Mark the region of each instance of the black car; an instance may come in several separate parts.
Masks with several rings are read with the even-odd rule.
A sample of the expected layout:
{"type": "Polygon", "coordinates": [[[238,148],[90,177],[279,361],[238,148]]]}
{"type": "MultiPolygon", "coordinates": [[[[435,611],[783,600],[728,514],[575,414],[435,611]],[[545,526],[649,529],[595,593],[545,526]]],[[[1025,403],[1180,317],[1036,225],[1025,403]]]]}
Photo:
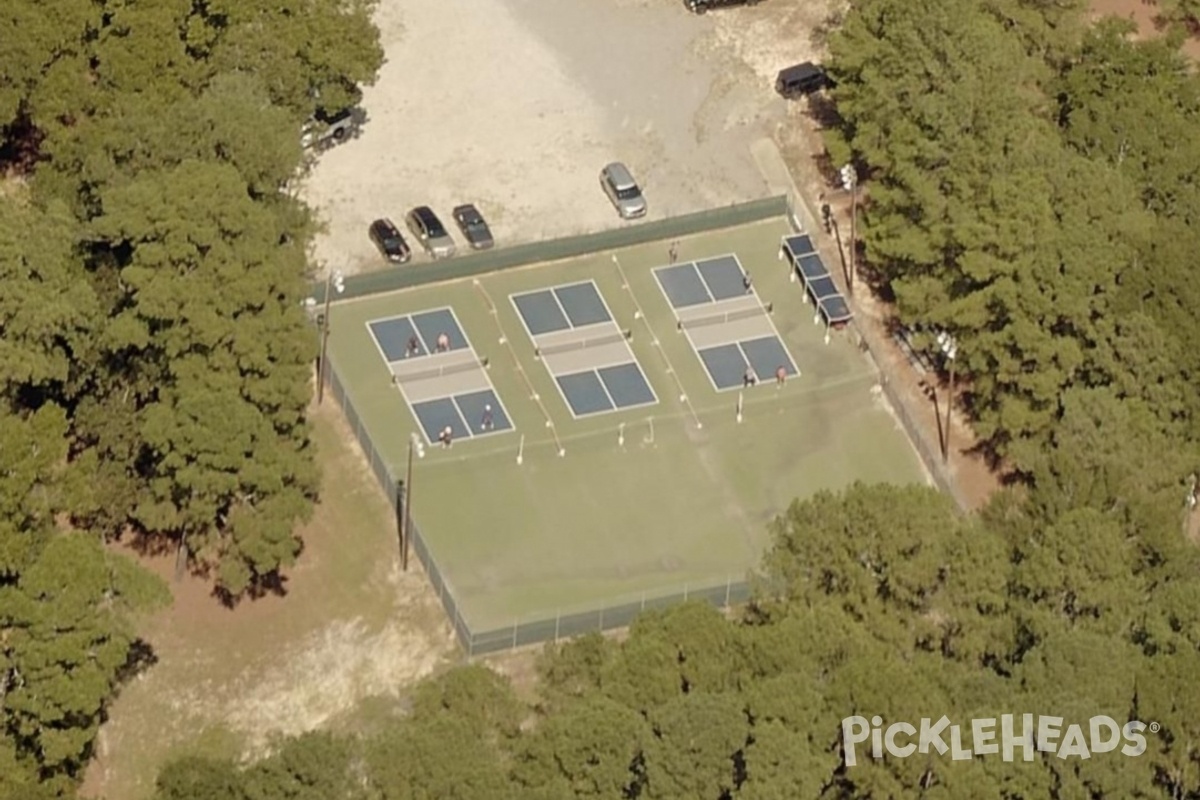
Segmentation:
{"type": "Polygon", "coordinates": [[[793,97],[812,94],[826,88],[832,88],[834,83],[822,67],[811,62],[805,62],[780,71],[777,78],[776,87],[777,92],[785,97],[793,97]]]}
{"type": "Polygon", "coordinates": [[[694,13],[699,14],[703,14],[710,9],[729,6],[748,5],[754,5],[760,0],[684,0],[685,6],[694,13]]]}
{"type": "Polygon", "coordinates": [[[476,207],[472,204],[464,204],[453,208],[452,216],[472,249],[483,250],[493,247],[494,241],[488,225],[476,207]]]}
{"type": "Polygon", "coordinates": [[[390,219],[383,218],[373,221],[369,228],[369,236],[384,257],[394,263],[405,263],[411,259],[411,251],[409,246],[398,229],[390,219]]]}
{"type": "Polygon", "coordinates": [[[411,209],[406,218],[407,224],[410,230],[422,244],[427,252],[434,258],[443,258],[455,255],[456,247],[452,239],[435,213],[427,205],[411,209]]]}

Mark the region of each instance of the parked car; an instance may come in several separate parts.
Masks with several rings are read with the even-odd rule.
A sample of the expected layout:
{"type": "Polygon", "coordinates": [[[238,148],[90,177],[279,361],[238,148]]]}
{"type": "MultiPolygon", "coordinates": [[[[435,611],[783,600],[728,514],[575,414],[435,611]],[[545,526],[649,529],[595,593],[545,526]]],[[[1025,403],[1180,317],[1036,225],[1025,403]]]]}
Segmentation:
{"type": "Polygon", "coordinates": [[[685,6],[694,13],[701,14],[705,13],[711,8],[742,5],[754,5],[760,0],[684,0],[685,6]]]}
{"type": "Polygon", "coordinates": [[[434,258],[444,258],[453,256],[456,252],[456,245],[437,216],[428,206],[421,206],[411,210],[408,214],[406,220],[409,229],[421,243],[428,254],[434,258]]]}
{"type": "Polygon", "coordinates": [[[477,250],[484,250],[493,247],[494,241],[488,225],[476,207],[472,204],[462,204],[453,209],[452,216],[471,248],[477,250]]]}
{"type": "Polygon", "coordinates": [[[401,233],[391,220],[387,218],[381,218],[372,222],[369,228],[369,236],[384,257],[391,262],[403,264],[409,261],[411,257],[411,250],[401,233]]]}
{"type": "Polygon", "coordinates": [[[302,130],[301,143],[304,148],[330,145],[341,142],[353,133],[355,126],[354,114],[352,109],[346,109],[329,116],[319,112],[305,124],[302,130]]]}
{"type": "Polygon", "coordinates": [[[600,182],[603,189],[623,219],[631,219],[644,216],[648,209],[640,188],[625,165],[617,161],[604,167],[600,174],[600,182]]]}
{"type": "Polygon", "coordinates": [[[823,68],[811,62],[805,62],[780,71],[777,78],[775,87],[777,92],[785,97],[792,97],[811,94],[826,88],[832,87],[833,83],[823,68]]]}

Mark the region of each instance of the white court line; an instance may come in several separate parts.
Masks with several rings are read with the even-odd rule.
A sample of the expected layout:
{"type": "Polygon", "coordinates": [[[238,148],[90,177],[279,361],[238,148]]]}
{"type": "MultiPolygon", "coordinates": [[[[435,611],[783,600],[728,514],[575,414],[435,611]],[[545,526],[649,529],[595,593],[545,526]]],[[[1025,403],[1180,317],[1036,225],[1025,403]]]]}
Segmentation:
{"type": "Polygon", "coordinates": [[[554,290],[555,287],[544,290],[547,291],[554,301],[556,305],[560,310],[569,327],[568,330],[575,330],[576,327],[559,298],[554,290]]]}
{"type": "Polygon", "coordinates": [[[426,309],[409,314],[414,330],[425,346],[427,354],[433,354],[437,352],[435,347],[431,347],[429,342],[425,341],[420,329],[417,324],[416,317],[448,311],[458,330],[468,347],[471,347],[470,342],[465,330],[458,320],[453,308],[449,306],[426,309]]]}
{"type": "MultiPolygon", "coordinates": [[[[692,261],[685,264],[676,264],[657,267],[652,269],[652,273],[668,305],[678,320],[679,307],[675,305],[666,289],[665,284],[659,274],[661,272],[676,270],[681,270],[689,265],[700,281],[709,299],[707,303],[712,304],[717,302],[708,287],[707,283],[699,272],[697,262],[692,261]]],[[[683,307],[692,308],[702,305],[702,302],[683,307]]]]}
{"type": "MultiPolygon", "coordinates": [[[[509,427],[501,430],[495,429],[475,432],[468,423],[467,427],[471,432],[472,438],[480,438],[512,432],[516,431],[516,425],[500,397],[494,386],[490,384],[489,376],[489,390],[503,416],[507,420],[509,427]]],[[[461,416],[466,423],[466,415],[458,401],[462,395],[454,395],[449,397],[458,409],[461,416]]]]}
{"type": "MultiPolygon", "coordinates": [[[[653,386],[639,363],[636,361],[631,362],[637,369],[645,385],[649,390],[653,399],[649,401],[625,406],[617,406],[614,399],[614,404],[615,410],[621,411],[625,410],[645,407],[658,404],[659,400],[653,386]]],[[[603,385],[607,388],[603,378],[599,376],[599,370],[607,367],[600,367],[596,371],[603,385]]],[[[624,366],[624,364],[609,365],[612,366],[624,366]]]]}
{"type": "MultiPolygon", "coordinates": [[[[585,370],[574,373],[565,373],[561,376],[557,376],[552,373],[547,366],[547,371],[556,387],[561,398],[568,411],[571,415],[574,421],[583,418],[575,412],[574,407],[568,398],[559,380],[559,377],[569,377],[573,375],[586,373],[589,370],[585,370]]],[[[594,414],[604,412],[594,412],[582,416],[591,416],[594,414]]]]}
{"type": "Polygon", "coordinates": [[[619,410],[620,406],[616,403],[603,378],[600,374],[598,369],[593,369],[592,372],[600,385],[611,406],[612,406],[611,411],[619,410]]]}
{"type": "Polygon", "coordinates": [[[530,342],[536,346],[536,340],[526,321],[524,315],[516,302],[517,298],[536,294],[540,293],[540,290],[533,292],[525,292],[510,294],[508,297],[515,313],[522,325],[523,330],[525,331],[530,342]]]}
{"type": "MultiPolygon", "coordinates": [[[[604,308],[607,319],[592,323],[588,323],[583,325],[575,325],[571,320],[569,315],[566,315],[568,321],[572,326],[571,330],[578,330],[603,325],[607,323],[612,323],[616,324],[615,316],[594,279],[590,279],[586,281],[581,281],[576,283],[559,285],[551,288],[557,299],[557,290],[572,287],[590,285],[604,308]]],[[[561,299],[559,299],[559,304],[565,314],[565,308],[562,304],[561,299]]]]}
{"type": "MultiPolygon", "coordinates": [[[[397,363],[390,360],[384,351],[374,330],[371,326],[376,323],[391,322],[402,320],[408,320],[410,326],[417,335],[420,335],[410,315],[400,315],[391,317],[370,320],[364,323],[372,340],[375,344],[376,348],[385,364],[389,365],[389,372],[391,363],[397,363]]],[[[428,350],[425,355],[429,355],[428,350]]]]}

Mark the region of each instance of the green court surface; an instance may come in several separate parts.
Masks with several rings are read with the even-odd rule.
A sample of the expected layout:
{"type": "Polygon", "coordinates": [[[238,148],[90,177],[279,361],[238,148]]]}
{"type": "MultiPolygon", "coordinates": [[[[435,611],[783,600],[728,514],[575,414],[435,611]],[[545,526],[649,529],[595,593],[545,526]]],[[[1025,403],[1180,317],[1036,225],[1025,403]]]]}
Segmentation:
{"type": "Polygon", "coordinates": [[[473,348],[488,361],[487,374],[514,430],[455,440],[452,447],[428,446],[413,470],[412,509],[418,528],[472,631],[484,631],[526,621],[746,578],[768,546],[766,524],[795,498],[861,481],[904,483],[924,481],[918,456],[881,400],[871,362],[842,334],[834,333],[829,344],[778,252],[781,237],[791,231],[782,219],[682,239],[680,262],[736,253],[762,300],[773,305],[771,320],[801,374],[778,386],[771,375],[750,389],[717,392],[651,270],[667,264],[669,241],[335,303],[330,313],[329,359],[391,475],[403,477],[411,434],[420,429],[366,325],[370,321],[450,306],[473,348]],[[657,404],[575,418],[536,350],[509,295],[594,280],[618,327],[633,334],[629,343],[657,398],[657,404]],[[743,397],[742,422],[736,417],[739,394],[743,397]]]}

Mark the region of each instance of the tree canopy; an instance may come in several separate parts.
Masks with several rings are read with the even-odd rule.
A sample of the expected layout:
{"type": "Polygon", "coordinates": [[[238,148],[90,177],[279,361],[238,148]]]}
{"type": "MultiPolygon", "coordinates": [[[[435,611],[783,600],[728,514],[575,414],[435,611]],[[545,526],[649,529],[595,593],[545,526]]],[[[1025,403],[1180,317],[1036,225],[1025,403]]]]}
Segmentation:
{"type": "MultiPolygon", "coordinates": [[[[863,247],[875,281],[905,323],[957,337],[967,410],[989,446],[1022,479],[974,516],[959,516],[946,498],[924,487],[858,486],[797,501],[775,521],[752,603],[728,617],[699,602],[641,615],[621,641],[593,635],[548,647],[539,660],[535,700],[521,700],[501,676],[478,664],[447,671],[415,689],[409,713],[362,737],[317,732],[277,742],[272,755],[254,764],[187,756],[164,767],[155,787],[159,800],[477,800],[592,798],[711,800],[1186,798],[1200,796],[1200,554],[1180,530],[1200,463],[1195,254],[1200,247],[1200,82],[1178,52],[1179,37],[1134,42],[1122,21],[1085,26],[1078,4],[1030,0],[854,0],[830,43],[837,125],[825,132],[831,157],[852,160],[865,180],[863,247]],[[848,758],[847,717],[911,724],[944,716],[959,725],[1031,712],[1086,727],[1094,716],[1153,723],[1140,756],[1098,752],[1086,760],[1049,748],[1012,761],[981,753],[848,758]]],[[[136,618],[168,601],[167,587],[110,546],[123,535],[178,553],[231,601],[264,590],[300,553],[295,524],[307,517],[319,483],[306,413],[312,340],[301,311],[312,215],[281,188],[304,167],[298,128],[311,114],[352,106],[383,60],[366,3],[355,0],[121,3],[15,0],[0,25],[0,161],[6,172],[0,206],[0,799],[69,798],[109,701],[151,648],[136,638],[136,618]]]]}
{"type": "Polygon", "coordinates": [[[281,189],[306,166],[299,139],[301,122],[317,111],[352,106],[383,60],[367,2],[337,1],[96,3],[79,0],[12,0],[0,20],[0,257],[0,537],[0,797],[64,796],[72,791],[108,702],[150,646],[135,637],[136,616],[168,601],[167,587],[109,546],[119,538],[140,538],[151,551],[178,549],[182,564],[214,576],[214,586],[227,601],[265,589],[298,555],[297,523],[307,518],[317,491],[317,471],[306,416],[313,339],[300,305],[312,274],[305,253],[314,227],[307,209],[281,189]]]}

